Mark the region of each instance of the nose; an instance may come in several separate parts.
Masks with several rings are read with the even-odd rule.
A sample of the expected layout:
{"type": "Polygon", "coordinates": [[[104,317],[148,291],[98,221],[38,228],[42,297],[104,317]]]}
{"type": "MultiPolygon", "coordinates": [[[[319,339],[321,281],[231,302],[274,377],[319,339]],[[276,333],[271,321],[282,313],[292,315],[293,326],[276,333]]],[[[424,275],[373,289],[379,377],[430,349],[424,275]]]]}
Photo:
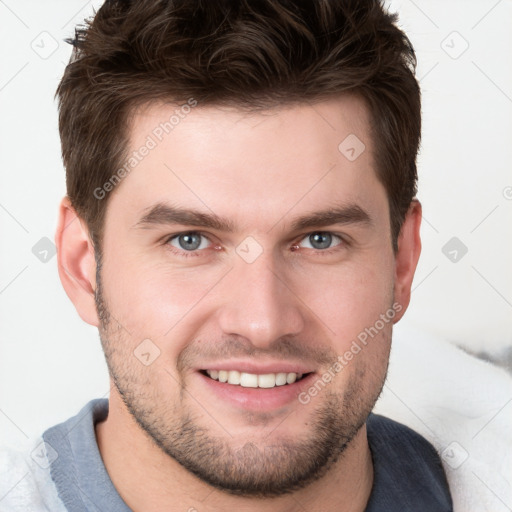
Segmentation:
{"type": "Polygon", "coordinates": [[[256,261],[249,263],[242,260],[237,261],[232,271],[228,273],[229,278],[223,282],[222,294],[225,299],[219,313],[219,326],[225,334],[242,336],[251,342],[253,346],[264,349],[283,336],[292,336],[301,332],[305,323],[304,313],[301,308],[302,302],[293,291],[291,284],[287,282],[286,273],[278,270],[272,261],[272,257],[267,257],[264,252],[256,261]]]}

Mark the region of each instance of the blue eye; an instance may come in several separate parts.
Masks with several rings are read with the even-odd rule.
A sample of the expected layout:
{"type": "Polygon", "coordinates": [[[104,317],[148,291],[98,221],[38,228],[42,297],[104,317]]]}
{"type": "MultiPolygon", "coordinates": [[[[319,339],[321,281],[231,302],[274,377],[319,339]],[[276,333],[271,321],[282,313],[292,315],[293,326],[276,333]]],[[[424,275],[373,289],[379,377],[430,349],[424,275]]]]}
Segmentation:
{"type": "Polygon", "coordinates": [[[185,232],[173,236],[167,240],[167,243],[173,247],[189,252],[207,248],[209,243],[208,239],[200,233],[196,232],[185,232]]]}
{"type": "Polygon", "coordinates": [[[339,242],[335,246],[340,245],[343,241],[340,237],[329,232],[315,232],[306,236],[303,240],[305,240],[310,244],[308,248],[319,250],[329,249],[333,247],[331,245],[336,238],[339,242]]]}
{"type": "MultiPolygon", "coordinates": [[[[207,236],[197,231],[188,231],[179,233],[169,236],[165,239],[164,244],[172,253],[180,257],[204,256],[208,253],[203,251],[206,249],[220,249],[220,247],[213,244],[207,236]]],[[[319,231],[306,234],[297,246],[317,251],[317,254],[328,254],[342,248],[348,244],[341,236],[325,231],[319,231]]]]}

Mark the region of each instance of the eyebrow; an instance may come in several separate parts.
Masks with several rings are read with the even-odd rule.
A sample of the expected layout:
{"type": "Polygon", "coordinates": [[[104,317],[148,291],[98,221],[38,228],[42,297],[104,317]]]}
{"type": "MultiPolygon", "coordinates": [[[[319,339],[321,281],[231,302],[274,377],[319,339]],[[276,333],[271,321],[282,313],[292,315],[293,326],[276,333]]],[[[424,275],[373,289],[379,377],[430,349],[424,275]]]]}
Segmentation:
{"type": "MultiPolygon", "coordinates": [[[[234,223],[230,220],[220,217],[212,212],[206,213],[196,210],[172,206],[168,204],[160,202],[146,209],[146,213],[132,228],[147,229],[153,226],[177,224],[191,226],[199,226],[225,232],[232,233],[236,231],[234,223]]],[[[307,228],[322,227],[337,224],[347,225],[352,224],[373,225],[372,219],[369,214],[356,203],[343,206],[338,206],[304,215],[295,219],[292,223],[292,231],[299,231],[307,228]]]]}
{"type": "Polygon", "coordinates": [[[226,232],[234,232],[234,225],[231,221],[221,218],[212,212],[208,213],[204,213],[197,210],[183,208],[171,206],[165,203],[158,203],[146,209],[147,213],[132,227],[146,229],[154,225],[179,224],[193,226],[200,226],[226,232]]]}

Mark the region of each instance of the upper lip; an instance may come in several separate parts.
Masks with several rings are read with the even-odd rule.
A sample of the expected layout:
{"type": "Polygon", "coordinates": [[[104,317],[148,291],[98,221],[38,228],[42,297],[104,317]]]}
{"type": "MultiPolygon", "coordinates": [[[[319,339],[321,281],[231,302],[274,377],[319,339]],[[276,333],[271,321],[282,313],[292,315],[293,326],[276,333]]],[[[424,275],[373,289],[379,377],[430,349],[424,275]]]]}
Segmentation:
{"type": "Polygon", "coordinates": [[[263,363],[259,363],[252,361],[243,361],[227,360],[229,361],[207,363],[199,368],[197,370],[217,370],[238,371],[246,373],[257,374],[284,373],[302,373],[300,374],[310,373],[314,371],[310,366],[307,366],[302,363],[295,363],[288,361],[280,361],[263,363]]]}

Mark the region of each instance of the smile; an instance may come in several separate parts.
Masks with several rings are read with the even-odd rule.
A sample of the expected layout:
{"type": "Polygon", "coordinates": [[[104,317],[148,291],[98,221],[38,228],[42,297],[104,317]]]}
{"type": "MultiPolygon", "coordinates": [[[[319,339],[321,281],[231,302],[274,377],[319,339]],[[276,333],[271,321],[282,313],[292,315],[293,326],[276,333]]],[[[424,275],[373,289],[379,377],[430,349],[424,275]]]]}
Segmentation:
{"type": "Polygon", "coordinates": [[[207,375],[212,379],[224,383],[249,388],[271,388],[291,384],[302,379],[306,374],[290,372],[288,373],[283,372],[277,373],[257,374],[242,372],[234,370],[204,370],[200,373],[207,375]]]}

